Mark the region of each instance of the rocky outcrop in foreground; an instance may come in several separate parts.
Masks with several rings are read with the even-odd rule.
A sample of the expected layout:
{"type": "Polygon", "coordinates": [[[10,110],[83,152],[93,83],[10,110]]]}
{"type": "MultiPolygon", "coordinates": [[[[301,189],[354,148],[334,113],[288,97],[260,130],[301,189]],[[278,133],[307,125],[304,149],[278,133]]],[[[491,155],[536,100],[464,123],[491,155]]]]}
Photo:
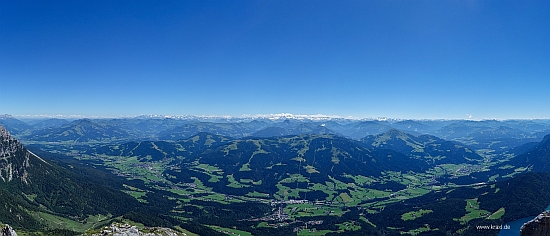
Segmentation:
{"type": "Polygon", "coordinates": [[[128,224],[120,223],[113,223],[111,226],[105,227],[102,229],[101,233],[97,234],[92,234],[92,236],[184,236],[187,234],[177,232],[173,230],[168,228],[154,227],[151,228],[147,227],[140,231],[137,226],[133,226],[128,224]]]}
{"type": "Polygon", "coordinates": [[[13,229],[12,227],[6,224],[5,226],[1,228],[0,235],[1,236],[17,236],[17,234],[13,229]]]}
{"type": "Polygon", "coordinates": [[[545,211],[532,220],[527,222],[521,227],[520,232],[520,236],[546,236],[550,235],[550,211],[545,211]]]}

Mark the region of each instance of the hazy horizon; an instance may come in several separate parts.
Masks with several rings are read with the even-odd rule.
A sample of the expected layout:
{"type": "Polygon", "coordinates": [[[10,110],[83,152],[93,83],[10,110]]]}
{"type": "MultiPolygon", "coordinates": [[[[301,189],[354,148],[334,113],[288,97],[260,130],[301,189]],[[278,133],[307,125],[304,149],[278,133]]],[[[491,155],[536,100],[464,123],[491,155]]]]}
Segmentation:
{"type": "Polygon", "coordinates": [[[88,116],[76,114],[67,115],[63,114],[49,115],[50,114],[26,115],[2,114],[11,116],[17,119],[49,119],[53,118],[66,119],[83,119],[87,118],[92,119],[117,118],[135,118],[139,117],[158,118],[183,118],[187,117],[190,118],[194,117],[201,118],[210,118],[247,119],[276,118],[281,119],[285,117],[299,119],[332,119],[367,120],[467,120],[474,121],[497,120],[501,121],[510,120],[549,120],[550,118],[545,117],[531,118],[482,118],[464,115],[465,117],[450,118],[424,117],[387,117],[383,116],[373,117],[363,117],[345,116],[321,114],[303,114],[281,113],[272,113],[268,114],[244,114],[235,116],[227,115],[218,115],[210,114],[204,115],[198,114],[146,114],[128,115],[108,116],[94,115],[88,116]]]}

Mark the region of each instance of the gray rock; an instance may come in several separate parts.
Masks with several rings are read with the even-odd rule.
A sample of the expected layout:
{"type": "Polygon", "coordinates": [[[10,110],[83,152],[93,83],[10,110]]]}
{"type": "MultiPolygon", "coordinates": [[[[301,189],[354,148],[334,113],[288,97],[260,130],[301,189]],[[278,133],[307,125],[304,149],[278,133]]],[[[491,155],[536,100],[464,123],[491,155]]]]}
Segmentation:
{"type": "Polygon", "coordinates": [[[520,232],[520,236],[549,236],[550,234],[550,211],[545,211],[532,220],[531,220],[527,222],[521,227],[520,232]]]}
{"type": "Polygon", "coordinates": [[[103,231],[99,234],[94,234],[91,236],[183,236],[186,234],[177,232],[171,229],[158,227],[145,227],[143,230],[148,232],[142,232],[135,226],[127,224],[118,223],[114,223],[108,227],[104,227],[103,231]]]}
{"type": "Polygon", "coordinates": [[[4,228],[3,227],[1,231],[0,232],[0,236],[17,236],[17,234],[13,229],[12,227],[6,224],[4,228]]]}

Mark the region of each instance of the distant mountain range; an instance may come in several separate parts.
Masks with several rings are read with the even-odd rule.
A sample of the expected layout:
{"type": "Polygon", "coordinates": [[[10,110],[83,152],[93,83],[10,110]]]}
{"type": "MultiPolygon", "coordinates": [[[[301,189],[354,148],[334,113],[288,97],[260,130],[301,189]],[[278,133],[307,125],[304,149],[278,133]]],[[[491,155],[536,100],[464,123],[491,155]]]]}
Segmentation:
{"type": "MultiPolygon", "coordinates": [[[[52,118],[65,119],[80,119],[84,118],[101,119],[167,119],[188,120],[210,122],[234,122],[256,120],[284,120],[288,119],[303,120],[315,120],[319,121],[326,120],[360,120],[359,118],[351,117],[344,117],[333,115],[325,115],[321,114],[309,115],[294,114],[288,113],[279,113],[277,114],[270,114],[242,115],[237,117],[233,116],[207,115],[159,115],[155,114],[132,116],[104,117],[97,116],[95,117],[87,117],[79,115],[71,115],[67,116],[63,115],[48,115],[26,116],[22,116],[22,118],[29,119],[48,119],[52,118]]],[[[5,116],[11,116],[6,114],[5,116]]]]}
{"type": "Polygon", "coordinates": [[[180,161],[184,159],[190,160],[190,159],[194,160],[198,154],[208,148],[221,145],[230,142],[232,138],[202,132],[185,139],[179,140],[175,142],[159,141],[153,141],[131,142],[121,144],[96,147],[88,150],[86,154],[93,155],[102,155],[128,157],[137,157],[139,161],[157,161],[171,158],[180,161]]]}
{"type": "Polygon", "coordinates": [[[529,167],[532,171],[539,172],[550,172],[550,135],[547,135],[542,141],[529,149],[522,154],[517,156],[511,161],[514,165],[518,166],[522,166],[529,167]]]}
{"type": "Polygon", "coordinates": [[[424,160],[431,164],[454,164],[465,163],[482,160],[483,158],[472,150],[460,143],[451,141],[447,141],[431,135],[422,135],[416,136],[394,129],[393,129],[383,134],[367,136],[360,141],[368,148],[381,148],[393,150],[407,155],[412,158],[424,160]]]}
{"type": "Polygon", "coordinates": [[[202,132],[206,132],[218,135],[228,136],[236,138],[240,138],[248,136],[256,131],[265,127],[268,125],[266,122],[260,121],[253,121],[249,122],[229,123],[217,123],[205,122],[191,123],[187,124],[163,131],[159,134],[160,140],[177,140],[187,138],[198,133],[202,132]]]}
{"type": "Polygon", "coordinates": [[[115,141],[121,139],[125,139],[129,137],[129,133],[124,129],[104,123],[95,122],[88,119],[80,119],[61,126],[57,128],[48,128],[37,131],[26,137],[30,140],[35,141],[60,142],[68,141],[75,142],[105,141],[115,141]]]}
{"type": "Polygon", "coordinates": [[[266,138],[271,137],[278,137],[291,135],[314,134],[338,134],[331,130],[324,125],[321,125],[313,123],[303,123],[295,125],[289,124],[291,123],[286,121],[282,124],[278,124],[277,126],[271,126],[258,131],[250,135],[252,137],[262,137],[266,138]]]}
{"type": "Polygon", "coordinates": [[[105,119],[89,119],[67,120],[57,118],[53,119],[31,120],[24,122],[8,115],[0,116],[0,124],[4,126],[19,139],[25,142],[45,142],[100,143],[136,141],[156,141],[160,140],[171,141],[186,139],[198,133],[203,132],[235,138],[254,137],[277,137],[289,135],[312,134],[332,134],[352,139],[359,140],[369,136],[382,134],[394,129],[400,130],[414,136],[431,135],[449,141],[455,141],[476,149],[485,149],[492,150],[496,153],[501,153],[530,142],[539,142],[545,135],[550,134],[550,120],[506,120],[502,121],[492,120],[477,121],[465,120],[396,120],[388,119],[364,120],[325,116],[297,116],[289,114],[278,114],[271,116],[249,116],[244,118],[187,116],[166,118],[166,116],[143,116],[131,118],[105,119]]]}
{"type": "Polygon", "coordinates": [[[0,125],[4,127],[14,134],[19,134],[23,132],[32,128],[30,125],[17,119],[10,115],[0,115],[0,125]]]}

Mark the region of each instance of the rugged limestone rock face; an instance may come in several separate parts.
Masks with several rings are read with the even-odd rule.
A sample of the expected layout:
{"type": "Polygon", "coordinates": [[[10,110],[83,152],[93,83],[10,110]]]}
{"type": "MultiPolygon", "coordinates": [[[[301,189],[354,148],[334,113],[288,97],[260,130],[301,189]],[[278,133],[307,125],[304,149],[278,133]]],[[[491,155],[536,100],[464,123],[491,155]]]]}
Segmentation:
{"type": "Polygon", "coordinates": [[[44,160],[38,157],[27,150],[23,146],[23,145],[10,135],[10,134],[4,127],[0,126],[0,181],[9,182],[15,179],[20,179],[23,183],[28,184],[30,183],[29,176],[27,169],[31,166],[30,161],[31,156],[34,156],[43,162],[46,163],[44,160]]]}
{"type": "Polygon", "coordinates": [[[6,225],[1,229],[0,234],[0,236],[17,236],[17,233],[13,230],[11,226],[7,225],[6,225]]]}
{"type": "Polygon", "coordinates": [[[521,228],[520,231],[520,235],[523,236],[546,236],[550,235],[550,211],[545,211],[539,215],[534,219],[525,223],[521,228]]]}
{"type": "Polygon", "coordinates": [[[0,126],[0,143],[1,141],[0,150],[0,158],[5,157],[7,157],[13,155],[17,150],[22,148],[22,145],[13,138],[10,134],[4,127],[0,126]]]}
{"type": "Polygon", "coordinates": [[[157,227],[150,228],[146,227],[140,231],[137,227],[127,224],[117,223],[113,223],[111,226],[103,228],[101,233],[97,234],[92,234],[92,236],[151,236],[181,236],[186,234],[176,232],[172,229],[157,227]]]}

